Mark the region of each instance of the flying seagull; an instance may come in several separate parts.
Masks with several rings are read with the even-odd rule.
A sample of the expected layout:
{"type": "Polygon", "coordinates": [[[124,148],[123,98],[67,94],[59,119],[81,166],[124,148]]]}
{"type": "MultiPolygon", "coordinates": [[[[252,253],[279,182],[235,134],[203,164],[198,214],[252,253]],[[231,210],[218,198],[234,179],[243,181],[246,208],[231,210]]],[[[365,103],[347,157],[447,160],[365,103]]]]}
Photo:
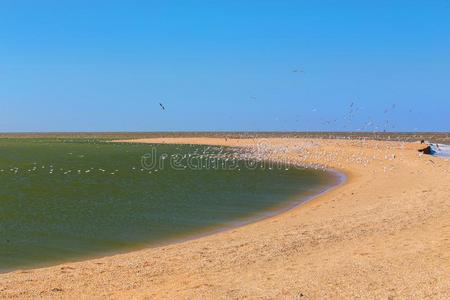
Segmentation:
{"type": "Polygon", "coordinates": [[[164,106],[160,101],[159,104],[162,110],[165,110],[165,107],[164,106]]]}

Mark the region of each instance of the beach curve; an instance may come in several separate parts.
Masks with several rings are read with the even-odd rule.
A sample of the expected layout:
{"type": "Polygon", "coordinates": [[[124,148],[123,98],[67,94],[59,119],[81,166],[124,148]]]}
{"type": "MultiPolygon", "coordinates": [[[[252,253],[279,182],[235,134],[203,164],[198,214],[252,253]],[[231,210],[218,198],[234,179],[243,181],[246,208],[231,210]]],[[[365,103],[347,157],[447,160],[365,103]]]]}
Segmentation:
{"type": "MultiPolygon", "coordinates": [[[[48,268],[14,272],[0,275],[0,297],[13,297],[30,298],[37,297],[90,298],[101,297],[120,298],[124,297],[193,298],[240,298],[245,296],[257,298],[298,297],[312,298],[399,297],[444,297],[449,295],[450,287],[448,276],[450,268],[448,249],[450,240],[449,195],[449,162],[438,158],[421,155],[416,151],[422,146],[412,143],[344,140],[320,140],[288,138],[270,138],[265,140],[273,150],[266,153],[268,159],[287,159],[294,163],[321,165],[344,172],[348,177],[347,183],[301,206],[267,219],[228,231],[182,243],[87,261],[56,266],[48,268]]],[[[252,139],[197,138],[168,138],[135,140],[131,142],[156,143],[204,144],[244,147],[254,147],[259,141],[252,139]]]]}

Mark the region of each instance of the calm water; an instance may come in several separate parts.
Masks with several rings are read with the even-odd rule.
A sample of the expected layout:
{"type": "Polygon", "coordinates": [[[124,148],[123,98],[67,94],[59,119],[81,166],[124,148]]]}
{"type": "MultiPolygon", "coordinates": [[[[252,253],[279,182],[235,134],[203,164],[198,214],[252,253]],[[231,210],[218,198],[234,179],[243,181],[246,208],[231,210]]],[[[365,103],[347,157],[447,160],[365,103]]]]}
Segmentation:
{"type": "MultiPolygon", "coordinates": [[[[65,141],[50,139],[18,140],[0,140],[0,271],[49,265],[55,263],[120,252],[198,235],[274,213],[320,191],[336,182],[336,176],[320,171],[292,168],[288,170],[284,168],[246,168],[243,160],[234,168],[208,168],[194,169],[187,167],[189,157],[215,157],[220,150],[203,146],[147,145],[115,144],[98,141],[85,141],[81,140],[65,141]],[[155,155],[153,161],[148,158],[144,161],[148,169],[142,167],[142,156],[150,153],[155,155]],[[167,165],[172,157],[179,158],[176,170],[167,165]],[[149,166],[151,161],[163,162],[161,166],[149,166]]],[[[189,163],[199,167],[202,160],[193,160],[189,163]]],[[[229,157],[231,150],[227,150],[219,155],[229,157]]]]}

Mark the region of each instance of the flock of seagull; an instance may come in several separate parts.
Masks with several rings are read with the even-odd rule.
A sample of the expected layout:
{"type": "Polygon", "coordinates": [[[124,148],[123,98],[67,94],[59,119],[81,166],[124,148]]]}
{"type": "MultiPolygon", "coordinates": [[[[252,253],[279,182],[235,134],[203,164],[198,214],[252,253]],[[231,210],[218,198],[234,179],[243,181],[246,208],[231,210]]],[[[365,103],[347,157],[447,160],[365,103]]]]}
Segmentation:
{"type": "MultiPolygon", "coordinates": [[[[57,167],[53,164],[38,165],[35,161],[31,167],[16,167],[0,168],[0,175],[11,174],[15,175],[38,174],[80,175],[101,174],[109,175],[128,174],[156,174],[161,171],[172,166],[168,161],[174,161],[185,169],[217,169],[241,171],[242,168],[261,169],[271,170],[276,169],[286,171],[293,167],[311,168],[324,170],[328,162],[333,162],[337,160],[338,153],[326,152],[319,151],[319,145],[314,140],[306,141],[293,145],[274,145],[266,143],[262,140],[253,137],[254,145],[250,147],[206,146],[200,146],[190,145],[190,149],[175,146],[175,152],[171,154],[163,154],[158,157],[159,163],[151,170],[142,165],[119,169],[94,167],[84,168],[65,168],[57,167]],[[289,153],[296,153],[296,165],[292,165],[292,160],[280,161],[279,157],[289,153]],[[312,160],[321,162],[321,164],[315,164],[307,163],[312,160]]],[[[396,159],[395,152],[390,149],[381,149],[382,156],[365,157],[362,152],[346,158],[348,161],[366,166],[373,160],[382,160],[388,162],[396,159]]],[[[353,142],[363,147],[366,142],[364,138],[353,142]]],[[[388,165],[383,171],[389,171],[388,165]]],[[[245,135],[247,139],[252,137],[245,135]]],[[[82,159],[85,155],[79,155],[82,159]]],[[[330,138],[328,135],[323,138],[330,138]]],[[[339,139],[349,139],[350,137],[344,138],[339,139]]]]}
{"type": "Polygon", "coordinates": [[[21,167],[23,168],[17,167],[12,167],[8,168],[0,169],[0,173],[25,174],[40,174],[45,173],[50,174],[59,173],[64,175],[75,174],[86,174],[97,171],[108,174],[113,175],[117,174],[120,171],[117,169],[110,171],[105,170],[107,169],[97,168],[92,167],[87,169],[71,169],[57,168],[52,165],[43,165],[39,167],[35,166],[31,168],[21,167]]]}
{"type": "MultiPolygon", "coordinates": [[[[377,122],[372,119],[372,117],[368,117],[367,121],[363,122],[355,131],[360,132],[386,132],[395,129],[395,124],[388,119],[381,122],[377,122]]],[[[353,100],[350,105],[348,112],[344,114],[343,118],[343,122],[342,129],[353,129],[356,124],[352,123],[357,115],[355,114],[363,108],[357,106],[353,100]]],[[[339,118],[334,118],[321,121],[320,124],[327,128],[331,128],[335,129],[338,124],[339,118]]],[[[396,109],[397,105],[395,103],[390,106],[384,109],[384,115],[387,115],[392,112],[396,109]]],[[[292,69],[292,73],[304,73],[304,69],[297,69],[292,69]]],[[[165,105],[161,102],[158,103],[162,111],[166,111],[165,105]]],[[[320,111],[315,107],[310,110],[314,113],[320,111]]],[[[252,101],[256,101],[257,97],[253,96],[249,96],[252,101]]],[[[295,119],[296,124],[300,122],[298,114],[295,119]]],[[[275,120],[278,121],[283,121],[276,115],[275,120]]],[[[414,111],[410,108],[407,112],[411,113],[414,111]]],[[[287,122],[289,120],[283,120],[287,122]]]]}
{"type": "MultiPolygon", "coordinates": [[[[247,149],[235,148],[224,150],[224,147],[213,147],[199,148],[195,149],[193,153],[177,154],[172,154],[171,157],[183,160],[192,161],[193,157],[201,161],[199,167],[217,166],[238,161],[251,161],[262,162],[267,161],[268,154],[272,155],[275,153],[285,153],[288,149],[281,147],[276,147],[264,145],[259,145],[247,149]]],[[[79,175],[97,172],[111,175],[115,175],[122,171],[118,169],[110,170],[103,168],[71,169],[57,168],[52,165],[43,165],[38,167],[34,162],[33,167],[29,168],[10,167],[5,169],[0,169],[0,174],[10,173],[14,174],[25,173],[31,174],[44,172],[50,174],[58,173],[65,175],[77,174],[79,175]]],[[[379,132],[380,128],[384,133],[389,128],[394,128],[394,125],[390,123],[388,118],[382,125],[378,125],[370,118],[362,127],[356,131],[368,131],[379,132]]],[[[351,102],[348,111],[343,118],[345,123],[344,128],[351,127],[356,115],[361,109],[355,102],[351,102]]],[[[158,172],[158,169],[148,170],[145,168],[133,166],[128,171],[147,173],[151,174],[158,172]]],[[[304,155],[310,155],[310,145],[307,147],[303,146],[295,146],[299,149],[289,149],[302,154],[305,159],[304,155]]],[[[331,126],[336,126],[338,119],[326,120],[321,122],[322,125],[331,126]]],[[[387,115],[396,109],[397,105],[395,103],[384,109],[384,114],[387,115]]],[[[158,102],[159,106],[162,111],[166,111],[166,107],[162,102],[158,102]]],[[[304,73],[304,69],[293,69],[292,73],[304,73]]],[[[367,160],[360,158],[355,158],[361,163],[367,163],[367,160]]],[[[324,157],[323,160],[334,159],[333,157],[324,157]]],[[[317,108],[313,108],[311,112],[318,112],[317,108]]],[[[257,97],[251,96],[252,101],[257,97]]],[[[271,170],[273,167],[271,166],[267,169],[271,170]]],[[[314,168],[321,168],[319,165],[314,168]]],[[[410,114],[413,109],[409,109],[410,114]]],[[[300,118],[296,118],[297,123],[300,118]]],[[[289,166],[284,168],[288,170],[289,166]]]]}
{"type": "MultiPolygon", "coordinates": [[[[72,169],[56,168],[49,166],[43,166],[40,168],[23,168],[15,167],[3,169],[0,169],[0,176],[3,172],[3,174],[49,174],[49,175],[58,173],[62,175],[78,175],[98,173],[99,174],[116,175],[121,172],[125,172],[127,170],[123,169],[122,170],[118,169],[109,170],[102,168],[93,168],[93,167],[86,169],[72,169]]],[[[149,171],[143,168],[132,167],[127,171],[133,171],[151,173],[149,174],[155,173],[160,170],[156,169],[149,171]]]]}
{"type": "MultiPolygon", "coordinates": [[[[130,174],[155,174],[171,166],[169,162],[163,162],[171,159],[185,169],[217,169],[241,171],[250,160],[252,164],[260,162],[259,168],[265,167],[261,162],[265,161],[264,152],[260,149],[256,151],[249,149],[224,147],[218,146],[199,146],[193,148],[186,152],[186,149],[182,150],[177,153],[168,154],[163,154],[158,157],[159,161],[155,168],[149,169],[144,166],[131,166],[127,168],[116,169],[95,167],[83,168],[68,168],[58,167],[54,164],[43,164],[41,165],[36,162],[32,163],[32,166],[24,167],[9,167],[0,169],[0,174],[25,175],[44,174],[53,175],[84,175],[103,174],[107,175],[130,174]]],[[[271,170],[275,168],[270,166],[267,169],[271,170]]],[[[251,165],[252,169],[256,169],[255,165],[251,165]]],[[[287,166],[282,169],[290,170],[287,166]]],[[[84,157],[84,155],[79,155],[79,157],[84,157]]]]}

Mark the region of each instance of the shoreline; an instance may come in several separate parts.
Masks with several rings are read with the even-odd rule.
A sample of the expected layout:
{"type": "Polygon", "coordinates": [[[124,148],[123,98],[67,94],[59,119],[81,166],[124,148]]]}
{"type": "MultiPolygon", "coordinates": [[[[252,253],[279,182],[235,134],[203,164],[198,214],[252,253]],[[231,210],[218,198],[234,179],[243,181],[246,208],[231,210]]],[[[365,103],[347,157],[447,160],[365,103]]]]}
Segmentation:
{"type": "MultiPolygon", "coordinates": [[[[143,249],[159,248],[162,247],[179,244],[211,236],[229,231],[252,224],[265,221],[282,215],[292,210],[300,207],[320,197],[345,185],[347,181],[347,175],[336,170],[326,169],[323,171],[334,173],[338,179],[335,183],[320,190],[318,193],[310,195],[294,201],[290,201],[290,205],[286,204],[277,205],[278,208],[271,210],[257,211],[248,216],[244,217],[240,220],[231,221],[229,225],[220,225],[215,229],[205,229],[205,232],[196,234],[182,238],[178,238],[170,239],[165,242],[157,243],[148,246],[143,249]]],[[[111,254],[115,256],[119,254],[111,254]]],[[[137,249],[137,251],[142,250],[142,249],[137,249]]]]}
{"type": "MultiPolygon", "coordinates": [[[[281,201],[276,205],[263,210],[254,211],[250,214],[231,221],[227,221],[226,223],[205,228],[196,233],[189,233],[181,235],[177,237],[168,238],[136,247],[130,247],[130,249],[119,251],[112,250],[101,254],[60,261],[27,267],[18,268],[2,271],[0,268],[0,275],[21,271],[35,270],[48,268],[56,266],[74,263],[78,263],[88,261],[140,251],[147,249],[153,249],[182,243],[206,237],[231,230],[254,223],[266,220],[283,214],[291,210],[301,206],[333,190],[337,189],[345,184],[347,180],[346,174],[334,169],[325,168],[321,171],[331,174],[336,180],[323,185],[317,193],[303,196],[292,195],[297,200],[290,200],[286,199],[281,201]]],[[[310,166],[299,165],[298,167],[309,168],[310,166]]]]}
{"type": "MultiPolygon", "coordinates": [[[[444,298],[450,296],[450,280],[445,274],[450,274],[450,256],[448,252],[450,244],[449,162],[435,157],[420,156],[417,151],[421,145],[412,143],[342,140],[317,140],[293,138],[270,138],[265,140],[275,151],[265,154],[267,159],[288,159],[293,163],[321,164],[345,172],[347,179],[346,183],[301,205],[266,219],[240,227],[190,241],[87,261],[31,270],[0,274],[0,298],[14,297],[29,298],[41,297],[80,298],[143,298],[147,297],[168,298],[240,298],[248,296],[260,298],[298,297],[301,293],[306,299],[329,298],[384,298],[393,297],[404,298],[419,297],[444,298]]],[[[253,139],[227,140],[216,138],[145,139],[139,142],[168,142],[251,147],[256,143],[253,139]]]]}

